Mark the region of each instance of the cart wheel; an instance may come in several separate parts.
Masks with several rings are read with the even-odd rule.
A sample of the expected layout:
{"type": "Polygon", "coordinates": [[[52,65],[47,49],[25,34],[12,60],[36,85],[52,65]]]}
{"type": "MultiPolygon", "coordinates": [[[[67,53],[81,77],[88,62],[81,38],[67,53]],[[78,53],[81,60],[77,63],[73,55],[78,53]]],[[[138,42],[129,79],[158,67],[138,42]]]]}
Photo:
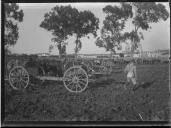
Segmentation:
{"type": "Polygon", "coordinates": [[[75,66],[73,67],[72,67],[66,70],[63,77],[63,81],[64,85],[68,91],[76,93],[79,93],[85,90],[88,85],[88,76],[85,70],[83,69],[79,66],[75,66]]]}
{"type": "Polygon", "coordinates": [[[9,82],[12,88],[16,90],[21,90],[27,88],[29,81],[29,75],[27,71],[24,67],[20,66],[17,66],[15,67],[10,71],[9,76],[9,82]]]}

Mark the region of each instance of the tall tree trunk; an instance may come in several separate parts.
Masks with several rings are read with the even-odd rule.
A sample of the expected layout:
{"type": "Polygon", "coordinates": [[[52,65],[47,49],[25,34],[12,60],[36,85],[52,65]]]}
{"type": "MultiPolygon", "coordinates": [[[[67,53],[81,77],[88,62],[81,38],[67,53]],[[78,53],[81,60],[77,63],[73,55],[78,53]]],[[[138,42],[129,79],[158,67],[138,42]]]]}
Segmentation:
{"type": "Polygon", "coordinates": [[[61,42],[58,46],[59,53],[59,57],[61,60],[62,56],[62,53],[61,42]]]}
{"type": "Polygon", "coordinates": [[[115,54],[115,53],[112,49],[110,52],[110,59],[113,59],[113,54],[115,54]]]}
{"type": "Polygon", "coordinates": [[[75,57],[77,57],[78,48],[78,44],[76,40],[76,44],[75,53],[75,57]]]}
{"type": "Polygon", "coordinates": [[[77,58],[78,48],[78,35],[76,38],[75,44],[76,42],[75,53],[75,58],[77,58]]]}
{"type": "Polygon", "coordinates": [[[133,41],[131,47],[131,57],[133,57],[134,49],[134,45],[135,41],[133,37],[133,41]]]}

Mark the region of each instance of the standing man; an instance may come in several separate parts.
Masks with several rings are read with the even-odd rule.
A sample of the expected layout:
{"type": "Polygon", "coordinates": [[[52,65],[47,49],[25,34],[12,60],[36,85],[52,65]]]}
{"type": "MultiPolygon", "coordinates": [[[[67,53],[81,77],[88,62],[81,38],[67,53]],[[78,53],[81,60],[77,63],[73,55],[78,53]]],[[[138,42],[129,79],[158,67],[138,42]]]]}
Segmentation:
{"type": "Polygon", "coordinates": [[[137,80],[136,65],[133,63],[135,63],[133,58],[132,60],[131,58],[131,60],[126,66],[124,70],[124,74],[127,79],[127,81],[125,85],[124,86],[125,89],[127,89],[127,87],[131,82],[133,86],[133,88],[131,86],[131,89],[133,89],[137,86],[137,80]]]}

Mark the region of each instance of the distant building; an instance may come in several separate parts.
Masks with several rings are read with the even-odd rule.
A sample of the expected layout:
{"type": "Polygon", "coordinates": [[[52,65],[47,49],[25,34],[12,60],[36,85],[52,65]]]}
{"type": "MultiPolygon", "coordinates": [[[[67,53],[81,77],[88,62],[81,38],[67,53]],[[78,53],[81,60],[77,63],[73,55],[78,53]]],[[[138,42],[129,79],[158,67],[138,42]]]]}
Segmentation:
{"type": "Polygon", "coordinates": [[[154,51],[144,51],[139,53],[141,54],[140,57],[148,57],[152,58],[165,57],[169,57],[169,50],[156,50],[154,51]]]}
{"type": "Polygon", "coordinates": [[[41,56],[50,56],[50,54],[48,53],[39,53],[36,55],[41,56]]]}

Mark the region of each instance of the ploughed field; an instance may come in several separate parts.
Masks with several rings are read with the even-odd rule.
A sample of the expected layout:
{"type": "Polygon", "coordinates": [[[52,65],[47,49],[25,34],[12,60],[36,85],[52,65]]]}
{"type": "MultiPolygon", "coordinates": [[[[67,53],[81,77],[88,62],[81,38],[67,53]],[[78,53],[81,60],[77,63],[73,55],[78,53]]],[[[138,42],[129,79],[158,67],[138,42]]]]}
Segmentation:
{"type": "Polygon", "coordinates": [[[130,92],[129,88],[125,91],[123,87],[125,80],[123,73],[123,65],[121,69],[114,69],[113,73],[109,76],[97,77],[95,82],[89,82],[88,88],[84,92],[77,94],[69,92],[64,86],[62,82],[47,81],[42,85],[29,85],[25,91],[16,91],[12,89],[7,80],[5,83],[5,121],[16,121],[58,121],[138,121],[142,120],[147,121],[151,120],[156,121],[168,121],[170,117],[169,110],[169,99],[170,95],[169,90],[169,64],[158,64],[154,65],[137,65],[137,70],[139,86],[134,93],[130,92]]]}

